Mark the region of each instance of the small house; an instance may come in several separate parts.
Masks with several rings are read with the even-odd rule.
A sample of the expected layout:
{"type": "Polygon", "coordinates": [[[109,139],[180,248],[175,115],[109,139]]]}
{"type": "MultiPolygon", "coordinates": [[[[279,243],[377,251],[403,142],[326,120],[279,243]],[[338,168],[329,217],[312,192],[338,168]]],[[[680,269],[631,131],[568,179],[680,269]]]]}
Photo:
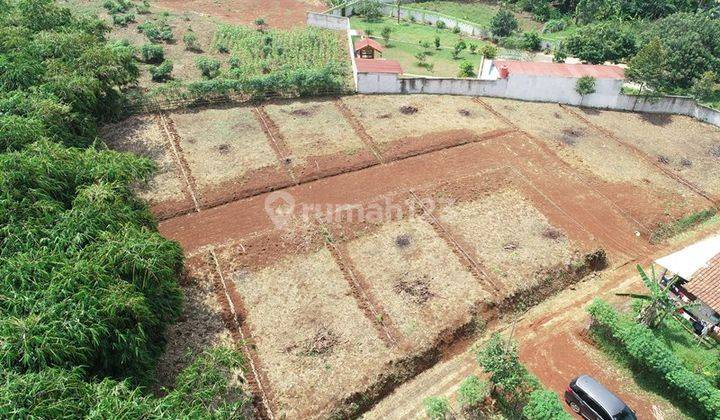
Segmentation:
{"type": "Polygon", "coordinates": [[[373,40],[369,38],[364,38],[355,43],[355,57],[359,58],[368,59],[375,59],[376,53],[380,56],[382,56],[383,48],[378,42],[373,40]]]}
{"type": "Polygon", "coordinates": [[[676,252],[656,260],[656,264],[663,268],[660,279],[661,284],[666,284],[677,275],[678,280],[669,290],[671,297],[680,303],[691,304],[685,309],[680,310],[680,315],[689,321],[697,335],[706,335],[710,333],[716,337],[720,337],[720,234],[698,242],[676,252]]]}

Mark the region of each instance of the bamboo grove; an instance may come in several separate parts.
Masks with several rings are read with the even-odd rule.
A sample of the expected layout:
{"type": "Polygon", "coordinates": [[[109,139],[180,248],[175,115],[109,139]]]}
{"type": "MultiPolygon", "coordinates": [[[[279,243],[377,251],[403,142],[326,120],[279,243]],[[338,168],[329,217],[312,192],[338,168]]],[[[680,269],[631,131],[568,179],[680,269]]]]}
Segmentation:
{"type": "Polygon", "coordinates": [[[135,156],[107,150],[97,136],[98,124],[117,115],[122,103],[122,89],[136,81],[138,74],[131,46],[106,42],[107,26],[98,19],[74,16],[70,10],[49,0],[0,0],[0,381],[0,417],[169,417],[240,416],[247,399],[235,398],[233,403],[217,403],[217,396],[225,392],[230,368],[240,368],[243,359],[232,351],[221,349],[205,353],[179,377],[177,387],[162,399],[147,395],[142,388],[152,383],[155,362],[164,347],[163,332],[180,314],[182,296],[177,281],[184,260],[179,246],[159,236],[153,218],[144,203],[133,196],[129,186],[146,179],[154,169],[152,162],[135,156]]]}

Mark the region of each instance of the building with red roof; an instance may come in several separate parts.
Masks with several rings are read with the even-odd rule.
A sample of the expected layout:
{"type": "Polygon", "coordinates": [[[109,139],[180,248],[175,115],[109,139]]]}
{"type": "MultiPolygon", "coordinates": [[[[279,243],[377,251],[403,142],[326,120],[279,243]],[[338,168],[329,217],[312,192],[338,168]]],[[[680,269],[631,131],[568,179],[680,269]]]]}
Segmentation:
{"type": "Polygon", "coordinates": [[[354,49],[354,53],[356,57],[366,59],[375,59],[375,53],[379,53],[381,56],[384,49],[378,42],[369,38],[364,38],[355,43],[354,49]]]}
{"type": "Polygon", "coordinates": [[[385,73],[402,74],[403,71],[399,62],[394,60],[377,59],[356,58],[356,64],[358,73],[385,73]]]}
{"type": "Polygon", "coordinates": [[[480,78],[500,78],[504,79],[515,75],[549,77],[556,77],[579,78],[587,76],[597,79],[605,79],[624,80],[624,69],[618,66],[608,65],[572,64],[548,62],[534,62],[510,60],[491,60],[483,66],[483,73],[480,78]]]}

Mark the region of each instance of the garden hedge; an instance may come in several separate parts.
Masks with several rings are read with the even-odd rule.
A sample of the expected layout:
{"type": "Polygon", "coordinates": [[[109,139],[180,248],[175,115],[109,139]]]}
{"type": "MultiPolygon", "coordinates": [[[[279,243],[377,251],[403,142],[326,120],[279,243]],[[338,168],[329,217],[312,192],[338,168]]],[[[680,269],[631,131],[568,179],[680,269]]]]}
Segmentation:
{"type": "Polygon", "coordinates": [[[621,344],[633,363],[661,378],[673,392],[696,405],[707,419],[720,419],[720,389],[715,388],[712,384],[703,377],[691,371],[685,367],[677,356],[646,327],[622,316],[608,303],[598,299],[589,306],[588,311],[592,317],[595,330],[604,333],[621,344]]]}

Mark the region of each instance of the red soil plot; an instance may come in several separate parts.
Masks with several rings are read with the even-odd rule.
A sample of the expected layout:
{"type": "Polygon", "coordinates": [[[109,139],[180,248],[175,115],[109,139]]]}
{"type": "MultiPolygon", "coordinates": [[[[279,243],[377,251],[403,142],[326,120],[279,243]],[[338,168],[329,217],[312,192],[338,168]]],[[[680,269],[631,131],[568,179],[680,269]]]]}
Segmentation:
{"type": "Polygon", "coordinates": [[[222,22],[234,24],[253,24],[256,18],[263,18],[270,27],[287,28],[306,25],[306,11],[321,11],[327,8],[323,1],[307,0],[196,0],[159,0],[154,3],[159,7],[171,10],[177,13],[192,12],[217,18],[222,22]]]}
{"type": "MultiPolygon", "coordinates": [[[[510,165],[519,188],[550,221],[552,225],[562,228],[569,237],[596,238],[608,252],[622,260],[642,255],[646,250],[645,239],[634,236],[639,227],[625,217],[616,207],[593,190],[578,176],[568,171],[558,171],[559,159],[524,136],[509,136],[472,143],[324,179],[284,189],[294,199],[296,211],[303,204],[337,205],[370,201],[381,198],[389,192],[412,189],[470,176],[489,169],[510,165]]],[[[228,242],[274,227],[265,209],[267,193],[223,206],[165,221],[160,226],[160,231],[169,238],[179,240],[188,254],[203,246],[228,242]]]]}

